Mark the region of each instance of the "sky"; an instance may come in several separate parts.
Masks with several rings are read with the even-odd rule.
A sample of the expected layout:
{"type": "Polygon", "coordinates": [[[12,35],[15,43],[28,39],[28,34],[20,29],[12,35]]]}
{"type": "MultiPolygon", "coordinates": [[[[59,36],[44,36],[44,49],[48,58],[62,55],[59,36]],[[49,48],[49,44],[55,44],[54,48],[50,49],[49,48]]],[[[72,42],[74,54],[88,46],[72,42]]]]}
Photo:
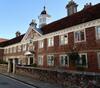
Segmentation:
{"type": "MultiPolygon", "coordinates": [[[[11,39],[11,38],[15,37],[15,35],[16,31],[20,31],[21,33],[22,34],[26,32],[27,32],[29,25],[29,23],[33,20],[31,19],[35,19],[38,24],[38,17],[43,9],[44,5],[46,6],[47,13],[52,16],[51,17],[49,20],[49,22],[52,22],[62,18],[66,16],[67,16],[67,9],[66,11],[65,7],[68,3],[71,0],[0,0],[0,38],[2,38],[11,39]]],[[[99,3],[100,3],[100,0],[74,0],[78,5],[78,11],[82,9],[86,3],[88,3],[92,2],[93,5],[99,3]]]]}

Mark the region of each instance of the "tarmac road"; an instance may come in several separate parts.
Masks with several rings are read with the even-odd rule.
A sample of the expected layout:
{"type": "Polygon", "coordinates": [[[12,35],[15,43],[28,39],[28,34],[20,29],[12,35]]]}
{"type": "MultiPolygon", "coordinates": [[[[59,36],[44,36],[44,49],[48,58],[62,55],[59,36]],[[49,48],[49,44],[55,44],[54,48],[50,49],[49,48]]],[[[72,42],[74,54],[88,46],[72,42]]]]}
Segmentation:
{"type": "Polygon", "coordinates": [[[0,74],[0,88],[37,88],[35,87],[32,86],[19,81],[5,76],[0,74]]]}

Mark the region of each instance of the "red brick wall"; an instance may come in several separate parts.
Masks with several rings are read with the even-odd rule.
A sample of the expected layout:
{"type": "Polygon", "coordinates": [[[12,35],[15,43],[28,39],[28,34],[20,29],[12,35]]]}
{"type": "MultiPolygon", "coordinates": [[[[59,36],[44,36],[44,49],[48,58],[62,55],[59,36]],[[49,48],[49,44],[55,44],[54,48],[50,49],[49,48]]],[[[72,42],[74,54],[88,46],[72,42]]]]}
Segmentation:
{"type": "MultiPolygon", "coordinates": [[[[100,50],[100,41],[98,41],[96,40],[95,31],[95,27],[90,27],[92,28],[88,28],[85,30],[86,36],[86,41],[82,42],[74,43],[74,32],[68,33],[68,44],[66,45],[60,45],[59,42],[59,36],[55,36],[54,39],[55,43],[54,41],[54,46],[52,47],[48,47],[47,44],[47,39],[44,39],[44,48],[42,49],[38,49],[38,54],[43,54],[44,56],[44,67],[48,66],[47,65],[47,54],[51,53],[53,54],[54,52],[55,60],[55,66],[59,66],[59,56],[60,54],[65,52],[66,53],[72,52],[71,51],[74,45],[76,46],[76,50],[80,53],[87,53],[88,61],[88,69],[85,70],[90,71],[97,71],[98,69],[97,57],[97,53],[96,51],[98,50],[100,50]],[[97,50],[95,51],[93,50],[97,50]]],[[[66,69],[73,69],[73,67],[71,66],[68,68],[66,69]]]]}
{"type": "MultiPolygon", "coordinates": [[[[74,43],[74,32],[72,32],[68,33],[68,44],[64,45],[60,45],[59,42],[59,36],[55,36],[54,39],[55,43],[54,41],[54,46],[52,47],[48,47],[47,44],[47,39],[48,38],[44,39],[44,48],[39,49],[38,46],[38,42],[34,42],[35,48],[35,60],[37,64],[38,57],[39,53],[41,55],[43,55],[43,65],[44,63],[43,67],[47,67],[47,55],[51,53],[52,55],[53,53],[55,57],[55,61],[54,65],[55,64],[54,66],[59,66],[59,56],[60,54],[65,52],[66,53],[72,52],[71,51],[72,49],[74,45],[75,45],[77,49],[76,50],[80,53],[87,53],[88,59],[88,69],[86,70],[91,71],[96,71],[98,70],[97,55],[97,51],[100,50],[100,40],[96,40],[95,31],[95,27],[90,27],[92,28],[86,28],[85,33],[86,31],[86,41],[84,42],[74,43]]],[[[20,53],[22,52],[18,52],[11,54],[7,54],[8,56],[15,55],[20,55],[22,54],[23,56],[24,52],[20,53]]],[[[73,68],[71,65],[69,68],[65,68],[68,69],[73,69],[73,68]]],[[[1,53],[0,54],[2,57],[2,53],[1,53]]],[[[0,51],[1,52],[1,50],[0,51]]]]}
{"type": "Polygon", "coordinates": [[[97,57],[97,53],[95,52],[89,52],[87,56],[88,56],[88,70],[91,71],[97,71],[98,67],[97,57]]]}

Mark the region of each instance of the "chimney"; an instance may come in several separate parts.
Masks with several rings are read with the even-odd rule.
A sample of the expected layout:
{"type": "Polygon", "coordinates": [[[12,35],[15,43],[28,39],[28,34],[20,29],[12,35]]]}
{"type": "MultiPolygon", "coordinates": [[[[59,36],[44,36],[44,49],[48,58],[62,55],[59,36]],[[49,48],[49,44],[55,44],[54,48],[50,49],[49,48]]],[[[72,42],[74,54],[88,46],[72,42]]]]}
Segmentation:
{"type": "Polygon", "coordinates": [[[16,37],[18,37],[22,34],[18,31],[14,34],[16,34],[16,37]]]}
{"type": "Polygon", "coordinates": [[[68,16],[73,15],[71,14],[77,13],[77,5],[78,7],[77,3],[74,2],[74,0],[70,0],[68,4],[67,4],[65,8],[67,9],[67,12],[68,16]]]}
{"type": "Polygon", "coordinates": [[[86,5],[84,5],[84,9],[86,9],[92,6],[92,3],[86,3],[86,5]]]}
{"type": "Polygon", "coordinates": [[[34,28],[36,28],[37,25],[35,20],[32,19],[31,23],[29,25],[34,28]]]}

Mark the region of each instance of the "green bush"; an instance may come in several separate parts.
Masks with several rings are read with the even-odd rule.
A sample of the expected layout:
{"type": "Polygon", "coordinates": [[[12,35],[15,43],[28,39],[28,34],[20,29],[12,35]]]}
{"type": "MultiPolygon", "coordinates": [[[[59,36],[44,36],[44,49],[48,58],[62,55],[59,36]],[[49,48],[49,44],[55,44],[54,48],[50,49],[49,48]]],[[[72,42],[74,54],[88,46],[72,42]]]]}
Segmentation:
{"type": "Polygon", "coordinates": [[[33,67],[37,67],[37,64],[35,63],[30,65],[33,67]]]}
{"type": "Polygon", "coordinates": [[[0,64],[8,64],[6,61],[0,60],[0,64]]]}

